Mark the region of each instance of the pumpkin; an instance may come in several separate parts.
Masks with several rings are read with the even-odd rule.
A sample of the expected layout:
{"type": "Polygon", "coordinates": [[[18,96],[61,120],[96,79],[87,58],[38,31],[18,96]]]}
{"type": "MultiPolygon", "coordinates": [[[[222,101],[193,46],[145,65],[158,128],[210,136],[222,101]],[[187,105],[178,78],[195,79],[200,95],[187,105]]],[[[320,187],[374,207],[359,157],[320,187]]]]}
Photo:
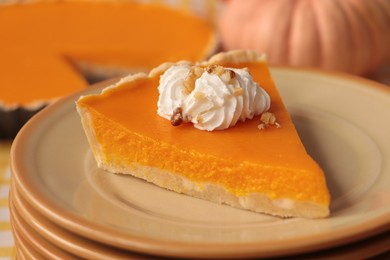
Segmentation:
{"type": "Polygon", "coordinates": [[[316,67],[329,70],[336,70],[363,75],[371,72],[390,59],[390,0],[384,0],[257,0],[248,0],[244,2],[237,0],[226,1],[218,22],[222,42],[224,50],[248,48],[261,52],[267,53],[270,64],[312,67],[316,67]]]}

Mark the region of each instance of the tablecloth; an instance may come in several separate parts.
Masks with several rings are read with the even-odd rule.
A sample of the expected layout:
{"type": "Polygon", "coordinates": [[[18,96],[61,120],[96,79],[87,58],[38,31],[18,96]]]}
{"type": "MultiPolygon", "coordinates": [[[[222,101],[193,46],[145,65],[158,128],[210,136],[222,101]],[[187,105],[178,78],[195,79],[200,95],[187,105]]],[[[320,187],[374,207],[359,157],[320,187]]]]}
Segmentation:
{"type": "Polygon", "coordinates": [[[13,259],[15,256],[14,240],[13,239],[9,220],[10,216],[8,206],[8,196],[10,180],[11,176],[9,166],[9,157],[11,142],[6,141],[2,141],[0,144],[0,259],[13,259]]]}

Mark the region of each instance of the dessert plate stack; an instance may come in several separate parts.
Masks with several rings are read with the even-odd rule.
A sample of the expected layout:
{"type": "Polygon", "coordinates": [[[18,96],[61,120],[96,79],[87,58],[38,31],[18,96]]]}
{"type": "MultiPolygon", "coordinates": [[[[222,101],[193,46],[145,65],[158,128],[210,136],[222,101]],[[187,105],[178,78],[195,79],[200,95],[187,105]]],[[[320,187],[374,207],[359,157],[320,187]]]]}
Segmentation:
{"type": "Polygon", "coordinates": [[[48,259],[78,258],[101,259],[166,257],[209,258],[277,257],[294,256],[313,258],[345,257],[365,258],[388,253],[390,249],[390,165],[386,159],[390,157],[390,120],[390,88],[361,78],[315,71],[274,68],[272,74],[300,135],[308,151],[324,170],[332,196],[331,213],[330,218],[313,220],[295,218],[283,219],[232,208],[174,193],[132,177],[107,173],[97,167],[86,140],[74,103],[79,96],[99,91],[115,81],[101,83],[85,91],[63,99],[46,108],[26,124],[14,141],[11,154],[12,186],[10,192],[11,223],[17,247],[17,254],[20,259],[48,259]]]}

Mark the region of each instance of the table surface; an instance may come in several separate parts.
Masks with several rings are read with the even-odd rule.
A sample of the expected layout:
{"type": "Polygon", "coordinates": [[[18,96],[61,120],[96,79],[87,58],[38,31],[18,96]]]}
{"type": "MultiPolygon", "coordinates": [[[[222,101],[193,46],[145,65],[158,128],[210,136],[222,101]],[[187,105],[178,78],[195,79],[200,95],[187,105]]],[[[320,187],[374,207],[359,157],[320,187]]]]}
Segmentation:
{"type": "Polygon", "coordinates": [[[0,259],[11,259],[15,258],[15,252],[14,243],[10,226],[9,218],[10,216],[8,208],[8,196],[10,180],[11,175],[9,168],[9,157],[11,142],[2,141],[4,142],[0,142],[0,259]]]}

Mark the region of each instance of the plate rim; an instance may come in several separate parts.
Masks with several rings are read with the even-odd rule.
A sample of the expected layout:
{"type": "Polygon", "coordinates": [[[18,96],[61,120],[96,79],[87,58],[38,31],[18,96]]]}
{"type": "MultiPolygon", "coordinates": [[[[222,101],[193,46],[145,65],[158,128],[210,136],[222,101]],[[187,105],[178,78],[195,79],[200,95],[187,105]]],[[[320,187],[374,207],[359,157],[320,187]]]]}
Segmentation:
{"type": "MultiPolygon", "coordinates": [[[[388,244],[390,231],[387,231],[366,239],[362,241],[358,241],[351,244],[347,244],[340,247],[331,248],[325,252],[322,250],[318,252],[313,252],[308,255],[302,255],[304,257],[315,257],[319,254],[323,257],[322,253],[328,254],[325,257],[350,257],[359,255],[365,258],[374,256],[385,253],[390,247],[388,244]],[[359,249],[355,249],[357,245],[359,249]]],[[[50,233],[57,232],[57,228],[62,230],[62,228],[44,217],[25,201],[25,198],[21,198],[18,189],[12,181],[10,192],[12,196],[11,204],[15,207],[15,211],[18,211],[23,218],[27,218],[31,213],[33,224],[47,226],[46,224],[42,224],[42,222],[50,222],[50,225],[54,225],[55,231],[51,230],[50,233]],[[23,209],[24,213],[20,212],[20,208],[26,207],[27,204],[28,208],[23,209]],[[40,219],[38,222],[35,218],[38,215],[40,219]],[[33,209],[33,212],[29,211],[33,209]]],[[[89,258],[103,257],[107,258],[107,252],[101,255],[95,253],[91,254],[83,251],[83,256],[89,258]]],[[[47,234],[43,234],[34,228],[35,231],[53,244],[57,246],[58,243],[46,238],[47,234]]],[[[126,258],[131,257],[134,252],[126,252],[126,258]]],[[[74,251],[67,250],[59,246],[61,248],[74,254],[74,251]]],[[[71,233],[72,236],[77,236],[79,235],[71,233]]],[[[134,255],[135,258],[139,257],[144,258],[140,256],[134,255]]],[[[92,243],[98,243],[98,242],[91,240],[92,243]]],[[[26,223],[31,226],[28,220],[26,223]]],[[[123,254],[118,257],[125,257],[123,254]]],[[[100,244],[97,244],[92,246],[95,247],[100,244]]],[[[109,254],[111,258],[115,256],[109,254]]],[[[53,227],[49,227],[48,229],[53,229],[53,227]]],[[[81,253],[75,254],[76,256],[80,254],[81,253]]],[[[297,255],[298,258],[301,255],[297,255]]]]}
{"type": "Polygon", "coordinates": [[[98,259],[121,258],[133,256],[127,252],[101,244],[97,242],[78,235],[66,229],[47,219],[31,205],[27,203],[26,199],[19,194],[20,192],[14,181],[11,181],[10,194],[10,204],[14,209],[14,214],[17,213],[21,218],[26,219],[25,224],[31,226],[37,236],[38,235],[60,249],[80,257],[92,259],[96,258],[98,259]],[[59,238],[63,240],[70,239],[69,243],[60,243],[59,238]],[[87,244],[83,241],[76,243],[80,239],[86,240],[87,244]],[[106,246],[106,247],[101,248],[101,246],[106,246]],[[38,225],[41,228],[37,228],[38,225]]]}
{"type": "MultiPolygon", "coordinates": [[[[71,231],[86,237],[94,236],[94,240],[120,248],[157,255],[167,256],[216,257],[232,257],[269,256],[293,254],[318,250],[348,243],[374,235],[390,229],[390,211],[366,223],[355,226],[344,227],[337,232],[327,232],[303,237],[298,240],[291,238],[282,240],[254,242],[242,242],[238,243],[230,242],[219,243],[207,242],[190,242],[162,240],[149,237],[144,237],[108,228],[103,225],[91,222],[71,212],[66,212],[28,183],[28,179],[22,173],[28,171],[27,167],[18,162],[19,158],[17,154],[23,151],[23,145],[34,131],[31,131],[54,110],[72,102],[82,95],[109,85],[115,82],[119,79],[115,78],[95,84],[85,90],[79,91],[61,99],[45,108],[31,119],[21,130],[15,138],[11,148],[10,166],[13,178],[20,189],[22,196],[36,209],[50,220],[71,231]],[[115,238],[115,243],[107,237],[115,238]]],[[[316,74],[328,77],[363,83],[367,87],[372,87],[376,90],[390,94],[390,88],[382,84],[356,76],[338,72],[327,72],[315,69],[302,69],[286,67],[271,67],[271,72],[286,72],[316,74]]]]}

